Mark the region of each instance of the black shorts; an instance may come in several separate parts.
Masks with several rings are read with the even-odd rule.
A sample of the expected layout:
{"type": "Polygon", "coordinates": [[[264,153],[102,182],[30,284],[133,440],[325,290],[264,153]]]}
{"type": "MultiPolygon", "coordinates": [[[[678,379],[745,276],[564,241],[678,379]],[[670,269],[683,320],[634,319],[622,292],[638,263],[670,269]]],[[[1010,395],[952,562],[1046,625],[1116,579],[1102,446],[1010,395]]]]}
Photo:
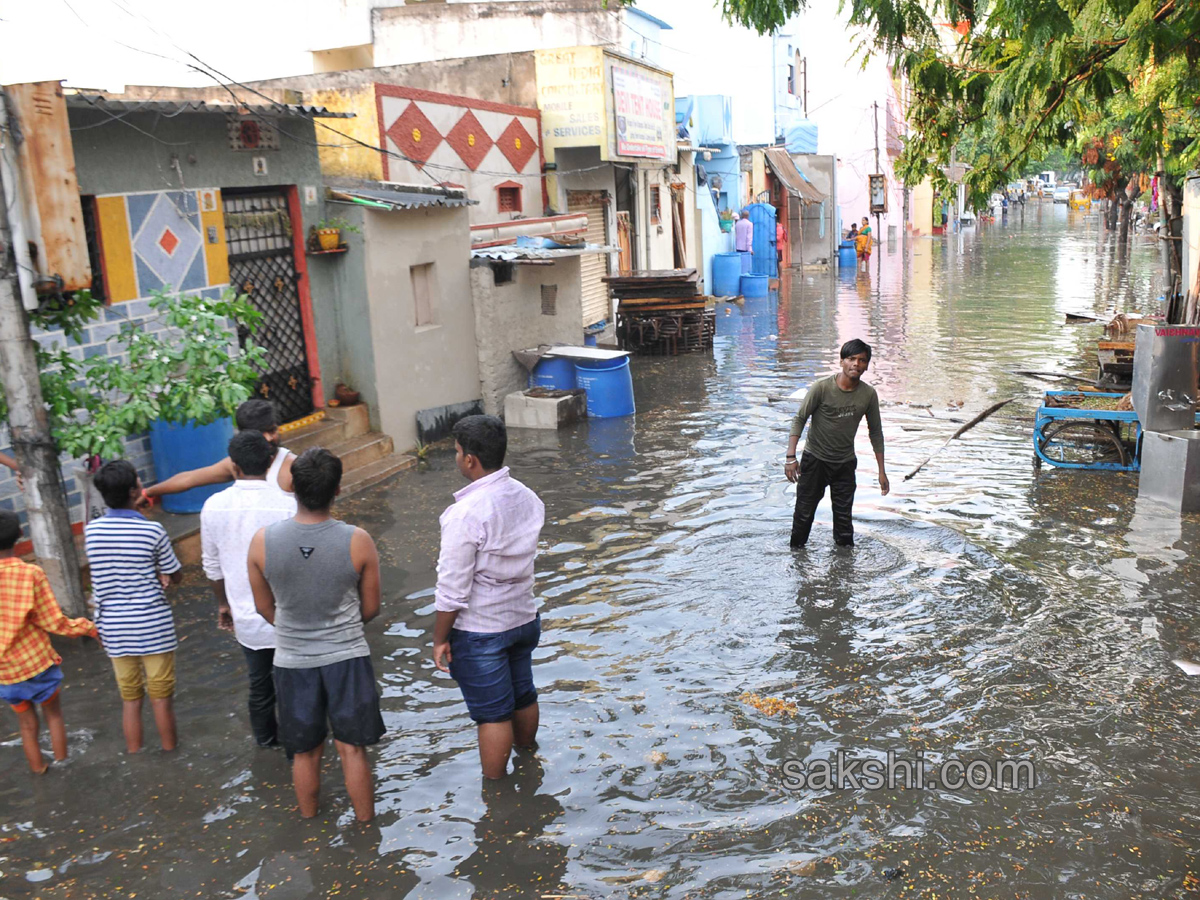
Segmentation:
{"type": "Polygon", "coordinates": [[[290,753],[305,753],[320,747],[330,729],[336,741],[355,746],[368,746],[378,742],[386,730],[381,716],[378,692],[370,657],[362,656],[320,667],[297,669],[275,666],[274,671],[278,709],[278,739],[290,753]]]}

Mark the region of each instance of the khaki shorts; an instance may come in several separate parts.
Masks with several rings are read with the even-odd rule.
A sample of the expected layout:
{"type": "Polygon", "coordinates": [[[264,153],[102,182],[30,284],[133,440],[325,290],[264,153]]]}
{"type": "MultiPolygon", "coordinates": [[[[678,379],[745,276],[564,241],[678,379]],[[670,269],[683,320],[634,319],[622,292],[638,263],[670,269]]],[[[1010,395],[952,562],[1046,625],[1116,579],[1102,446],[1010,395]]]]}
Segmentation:
{"type": "Polygon", "coordinates": [[[136,656],[115,657],[111,659],[121,697],[126,701],[140,701],[147,693],[152,700],[169,698],[173,696],[176,684],[175,671],[175,653],[173,652],[136,656]]]}

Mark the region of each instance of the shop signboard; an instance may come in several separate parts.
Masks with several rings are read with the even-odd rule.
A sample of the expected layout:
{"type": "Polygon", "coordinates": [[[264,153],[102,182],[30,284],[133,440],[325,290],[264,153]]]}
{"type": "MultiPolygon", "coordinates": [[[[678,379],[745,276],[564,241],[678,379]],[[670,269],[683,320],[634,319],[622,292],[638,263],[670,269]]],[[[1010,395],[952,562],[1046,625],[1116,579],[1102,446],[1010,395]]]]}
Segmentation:
{"type": "Polygon", "coordinates": [[[674,115],[672,82],[670,77],[651,69],[613,60],[611,67],[611,79],[615,133],[615,148],[617,156],[670,160],[674,155],[674,115]]]}
{"type": "Polygon", "coordinates": [[[576,47],[537,51],[535,61],[539,107],[541,114],[543,145],[547,161],[554,161],[556,148],[596,146],[606,148],[608,144],[603,49],[596,47],[576,47]]]}

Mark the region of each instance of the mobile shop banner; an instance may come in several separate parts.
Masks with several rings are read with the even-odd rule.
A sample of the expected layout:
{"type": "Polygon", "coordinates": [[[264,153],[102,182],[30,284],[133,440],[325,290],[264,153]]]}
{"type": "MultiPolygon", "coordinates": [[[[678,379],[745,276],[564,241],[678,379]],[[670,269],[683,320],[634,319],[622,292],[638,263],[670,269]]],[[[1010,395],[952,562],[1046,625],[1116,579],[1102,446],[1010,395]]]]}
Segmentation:
{"type": "Polygon", "coordinates": [[[613,65],[612,79],[617,136],[617,155],[663,159],[668,159],[669,138],[664,125],[664,99],[662,82],[636,70],[613,65]]]}

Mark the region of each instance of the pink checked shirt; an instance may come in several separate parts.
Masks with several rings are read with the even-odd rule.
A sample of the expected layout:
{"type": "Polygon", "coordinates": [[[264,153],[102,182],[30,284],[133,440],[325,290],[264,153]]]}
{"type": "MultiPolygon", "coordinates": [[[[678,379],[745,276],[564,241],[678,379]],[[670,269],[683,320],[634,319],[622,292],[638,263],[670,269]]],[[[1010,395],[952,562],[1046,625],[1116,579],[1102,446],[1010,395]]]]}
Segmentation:
{"type": "Polygon", "coordinates": [[[495,633],[509,630],[532,621],[537,614],[533,591],[535,557],[539,535],[544,522],[544,505],[534,492],[510,476],[507,466],[473,482],[454,494],[455,501],[440,517],[441,539],[435,606],[438,611],[459,611],[454,627],[462,631],[495,633]]]}

